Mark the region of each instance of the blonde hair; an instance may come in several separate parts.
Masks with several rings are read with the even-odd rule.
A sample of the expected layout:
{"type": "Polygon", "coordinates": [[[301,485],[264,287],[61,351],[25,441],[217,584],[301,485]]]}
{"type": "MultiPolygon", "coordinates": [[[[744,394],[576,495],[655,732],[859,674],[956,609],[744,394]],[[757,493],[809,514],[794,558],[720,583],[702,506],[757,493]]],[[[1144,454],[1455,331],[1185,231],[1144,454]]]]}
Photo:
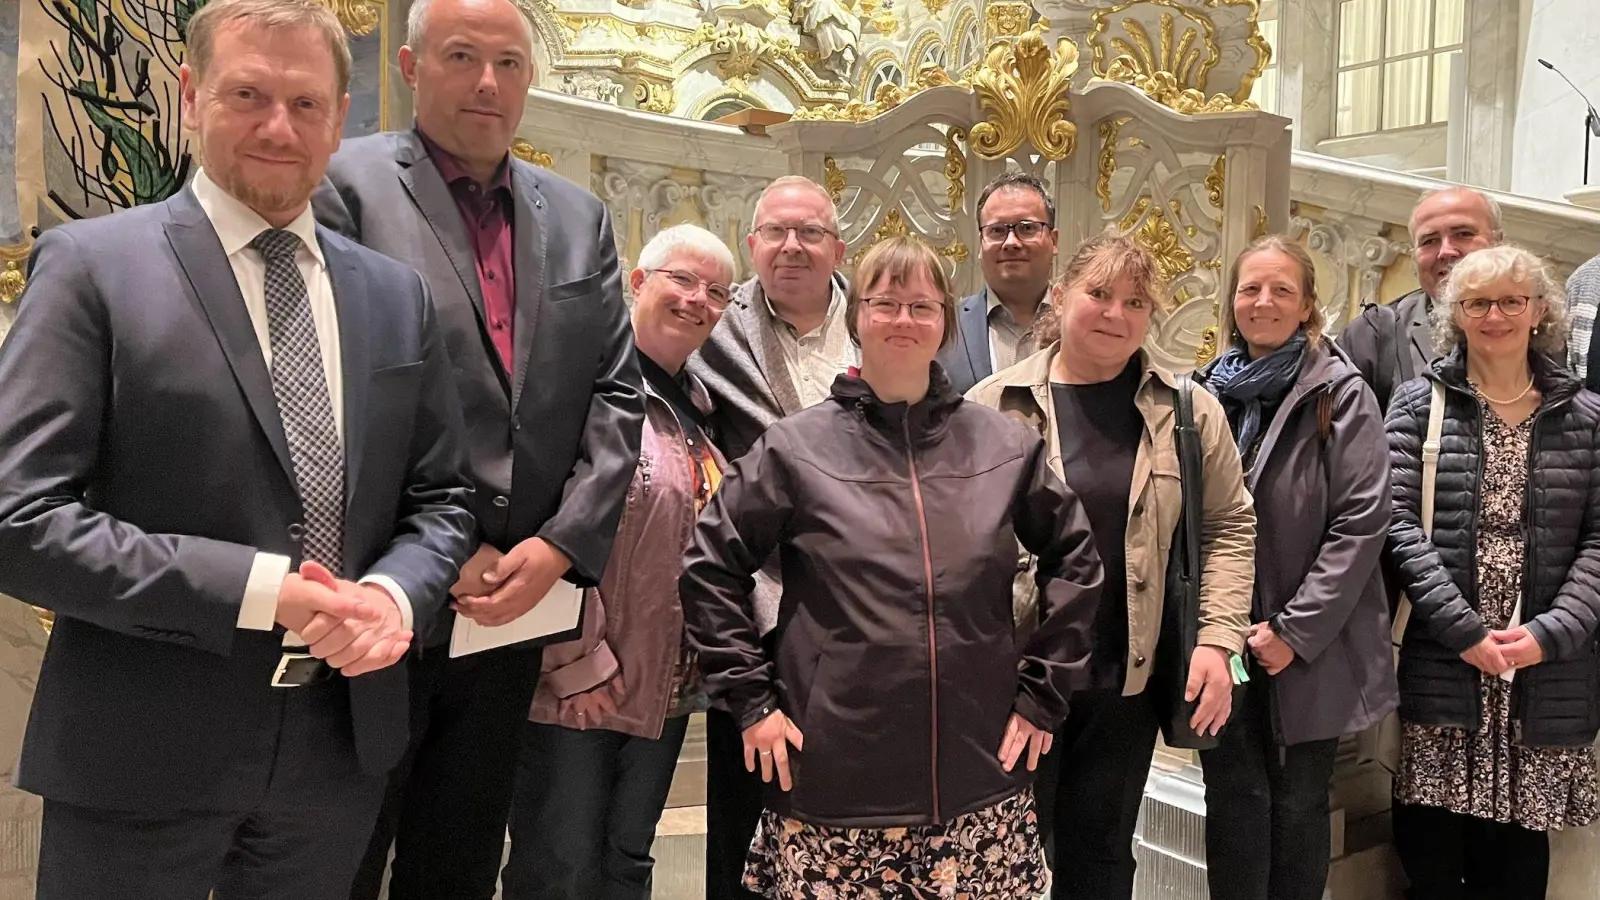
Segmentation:
{"type": "Polygon", "coordinates": [[[857,325],[858,305],[865,299],[865,293],[887,277],[890,284],[903,286],[909,283],[919,271],[927,272],[939,295],[943,316],[943,331],[940,346],[941,350],[956,339],[958,326],[956,301],[938,255],[926,242],[915,236],[891,236],[872,245],[857,266],[849,284],[846,326],[850,338],[858,347],[861,343],[857,325]]]}
{"type": "Polygon", "coordinates": [[[1503,244],[1474,251],[1458,261],[1452,269],[1431,312],[1434,339],[1437,351],[1447,354],[1465,341],[1465,335],[1455,322],[1455,314],[1464,293],[1504,280],[1528,285],[1530,304],[1543,300],[1544,310],[1539,322],[1534,323],[1530,349],[1549,354],[1557,353],[1564,345],[1569,326],[1564,292],[1561,285],[1553,278],[1543,260],[1529,250],[1513,245],[1503,244]]]}
{"type": "MultiPolygon", "coordinates": [[[[1129,235],[1111,229],[1086,240],[1078,246],[1055,285],[1054,297],[1083,282],[1092,281],[1098,284],[1108,284],[1123,276],[1132,279],[1136,291],[1151,299],[1160,310],[1167,310],[1166,282],[1155,256],[1129,235]]],[[[1062,319],[1055,301],[1050,308],[1039,316],[1033,329],[1036,335],[1056,335],[1051,340],[1058,339],[1062,319]]]]}
{"type": "Polygon", "coordinates": [[[1290,258],[1300,271],[1299,287],[1303,299],[1310,309],[1310,315],[1304,325],[1308,345],[1314,347],[1319,345],[1326,327],[1326,320],[1318,300],[1314,264],[1308,252],[1298,243],[1280,235],[1266,235],[1255,240],[1237,256],[1230,269],[1225,303],[1218,304],[1223,334],[1229,335],[1231,340],[1237,342],[1240,337],[1233,315],[1233,299],[1237,294],[1243,262],[1249,257],[1260,253],[1275,252],[1290,258]]]}
{"type": "Polygon", "coordinates": [[[316,0],[212,0],[189,20],[186,33],[186,59],[197,80],[202,80],[212,58],[216,34],[223,26],[236,22],[255,27],[274,29],[310,27],[320,32],[333,56],[337,75],[337,96],[341,97],[348,93],[352,64],[343,26],[329,8],[316,0]]]}

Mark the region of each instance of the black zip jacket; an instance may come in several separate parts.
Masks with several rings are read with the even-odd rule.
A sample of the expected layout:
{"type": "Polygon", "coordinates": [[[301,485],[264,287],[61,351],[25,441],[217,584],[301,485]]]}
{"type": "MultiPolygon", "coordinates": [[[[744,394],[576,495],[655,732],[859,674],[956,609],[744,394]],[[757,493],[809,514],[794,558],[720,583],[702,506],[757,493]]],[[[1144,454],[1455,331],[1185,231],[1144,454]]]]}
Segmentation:
{"type": "Polygon", "coordinates": [[[1006,800],[1032,779],[1023,762],[1007,774],[996,757],[1012,711],[1048,731],[1065,719],[1070,693],[1085,686],[1093,620],[1103,572],[1080,501],[1048,468],[1043,439],[998,412],[961,400],[936,364],[928,397],[914,405],[882,403],[859,377],[839,376],[829,401],[777,422],[730,470],[698,525],[680,586],[688,633],[710,689],[746,727],[781,709],[804,734],[804,753],[792,753],[793,792],[769,788],[766,805],[780,814],[837,827],[889,827],[937,823],[1006,800]],[[763,653],[749,599],[754,574],[775,549],[780,555],[784,583],[775,660],[763,653]],[[1038,555],[1043,622],[1023,647],[1014,638],[1012,591],[1019,542],[1038,555]]]}
{"type": "MultiPolygon", "coordinates": [[[[1466,380],[1464,356],[1459,350],[1434,363],[1430,373],[1397,388],[1385,422],[1393,475],[1394,518],[1384,551],[1414,607],[1400,657],[1401,718],[1409,722],[1476,729],[1480,719],[1479,671],[1458,657],[1489,634],[1477,611],[1477,529],[1481,500],[1483,413],[1466,380]],[[1446,385],[1446,402],[1435,496],[1435,521],[1431,540],[1423,535],[1420,519],[1421,449],[1426,434],[1432,379],[1446,385]]],[[[1595,645],[1600,613],[1600,398],[1544,355],[1534,353],[1530,357],[1542,401],[1532,424],[1524,514],[1523,621],[1544,650],[1544,663],[1516,672],[1511,717],[1519,742],[1529,746],[1590,746],[1600,730],[1600,662],[1595,645]]]]}

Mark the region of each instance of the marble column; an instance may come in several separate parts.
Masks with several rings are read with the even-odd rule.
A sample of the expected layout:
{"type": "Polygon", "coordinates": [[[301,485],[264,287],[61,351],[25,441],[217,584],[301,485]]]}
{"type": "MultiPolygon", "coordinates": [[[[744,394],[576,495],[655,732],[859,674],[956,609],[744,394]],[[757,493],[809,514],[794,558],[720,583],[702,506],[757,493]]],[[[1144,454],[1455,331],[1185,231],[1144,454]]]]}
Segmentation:
{"type": "Polygon", "coordinates": [[[1504,2],[1466,4],[1464,55],[1467,77],[1461,182],[1502,191],[1512,187],[1513,128],[1517,96],[1517,62],[1519,45],[1519,17],[1516,4],[1504,2]]]}
{"type": "Polygon", "coordinates": [[[1336,46],[1339,0],[1281,0],[1279,7],[1279,45],[1272,49],[1279,72],[1279,114],[1294,120],[1293,137],[1295,149],[1315,151],[1319,143],[1333,136],[1335,101],[1336,46]]]}

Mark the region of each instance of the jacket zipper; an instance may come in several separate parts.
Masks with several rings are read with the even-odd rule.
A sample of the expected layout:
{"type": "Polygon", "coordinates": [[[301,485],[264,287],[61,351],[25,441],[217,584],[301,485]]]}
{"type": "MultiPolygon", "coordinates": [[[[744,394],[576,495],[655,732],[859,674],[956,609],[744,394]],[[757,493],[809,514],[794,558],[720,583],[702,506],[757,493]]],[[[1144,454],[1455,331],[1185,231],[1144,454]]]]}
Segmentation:
{"type": "MultiPolygon", "coordinates": [[[[1484,437],[1486,422],[1482,404],[1472,392],[1446,383],[1447,389],[1464,394],[1471,402],[1477,420],[1478,464],[1475,504],[1469,533],[1476,539],[1480,523],[1483,493],[1483,480],[1486,469],[1486,455],[1484,437]]],[[[1535,440],[1539,421],[1547,411],[1564,405],[1571,397],[1566,397],[1547,407],[1542,406],[1533,413],[1529,437],[1529,453],[1526,461],[1527,477],[1525,484],[1525,516],[1531,515],[1531,486],[1533,475],[1533,455],[1537,446],[1535,440]]],[[[1532,531],[1524,522],[1522,526],[1524,533],[1523,590],[1525,596],[1529,589],[1528,577],[1532,555],[1532,531]]],[[[1514,686],[1511,715],[1514,734],[1520,738],[1521,724],[1516,715],[1517,711],[1516,695],[1518,691],[1514,686]]],[[[1480,588],[1477,566],[1474,562],[1469,571],[1472,594],[1474,598],[1478,597],[1480,588]]],[[[1481,693],[1474,691],[1475,721],[1481,720],[1483,713],[1481,693]]]]}
{"type": "Polygon", "coordinates": [[[906,447],[906,455],[921,539],[924,573],[928,636],[931,713],[931,781],[934,824],[941,824],[939,793],[938,740],[938,673],[936,647],[936,625],[934,607],[933,574],[926,513],[915,462],[908,417],[902,421],[906,447]]]}

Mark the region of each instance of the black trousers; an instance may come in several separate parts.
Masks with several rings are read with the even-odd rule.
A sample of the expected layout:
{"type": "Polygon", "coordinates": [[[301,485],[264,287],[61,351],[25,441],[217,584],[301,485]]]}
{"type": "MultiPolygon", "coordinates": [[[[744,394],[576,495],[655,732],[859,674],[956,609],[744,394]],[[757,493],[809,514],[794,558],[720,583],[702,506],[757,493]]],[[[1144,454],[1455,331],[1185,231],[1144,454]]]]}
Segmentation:
{"type": "Polygon", "coordinates": [[[1436,807],[1395,803],[1392,812],[1395,847],[1410,885],[1406,895],[1411,900],[1542,900],[1546,897],[1550,857],[1547,833],[1456,813],[1436,807]]]}
{"type": "Polygon", "coordinates": [[[688,716],[667,719],[660,739],[651,739],[598,729],[578,730],[532,722],[525,724],[515,797],[510,817],[511,855],[502,875],[502,900],[651,900],[653,865],[652,847],[687,728],[688,716]]]}
{"type": "Polygon", "coordinates": [[[342,684],[328,680],[318,685],[282,690],[283,711],[270,775],[263,795],[239,811],[152,813],[103,810],[50,800],[44,802],[36,896],[41,900],[205,900],[211,895],[217,900],[341,900],[346,896],[383,797],[385,780],[358,772],[350,741],[348,696],[342,684]]]}
{"type": "Polygon", "coordinates": [[[391,844],[395,851],[388,896],[392,900],[491,900],[495,892],[515,780],[520,739],[540,673],[542,649],[514,645],[450,660],[447,647],[430,647],[410,658],[411,743],[392,776],[379,818],[349,897],[353,900],[377,900],[391,844]]]}
{"type": "Polygon", "coordinates": [[[743,871],[764,804],[761,775],[745,768],[741,729],[730,713],[714,709],[707,712],[706,873],[706,900],[751,900],[760,896],[742,887],[743,871]]]}
{"type": "Polygon", "coordinates": [[[1052,752],[1042,759],[1036,784],[1041,834],[1052,871],[1052,897],[1058,900],[1131,900],[1135,869],[1133,842],[1141,800],[1159,730],[1158,719],[1146,693],[1126,698],[1115,690],[1095,690],[1075,693],[1068,718],[1057,732],[1052,752]]]}
{"type": "Polygon", "coordinates": [[[1327,880],[1331,850],[1329,792],[1338,745],[1338,738],[1278,747],[1271,724],[1271,683],[1264,671],[1259,671],[1243,693],[1242,706],[1234,712],[1217,748],[1199,753],[1204,773],[1208,826],[1206,833],[1207,874],[1212,900],[1321,900],[1327,880]]]}

